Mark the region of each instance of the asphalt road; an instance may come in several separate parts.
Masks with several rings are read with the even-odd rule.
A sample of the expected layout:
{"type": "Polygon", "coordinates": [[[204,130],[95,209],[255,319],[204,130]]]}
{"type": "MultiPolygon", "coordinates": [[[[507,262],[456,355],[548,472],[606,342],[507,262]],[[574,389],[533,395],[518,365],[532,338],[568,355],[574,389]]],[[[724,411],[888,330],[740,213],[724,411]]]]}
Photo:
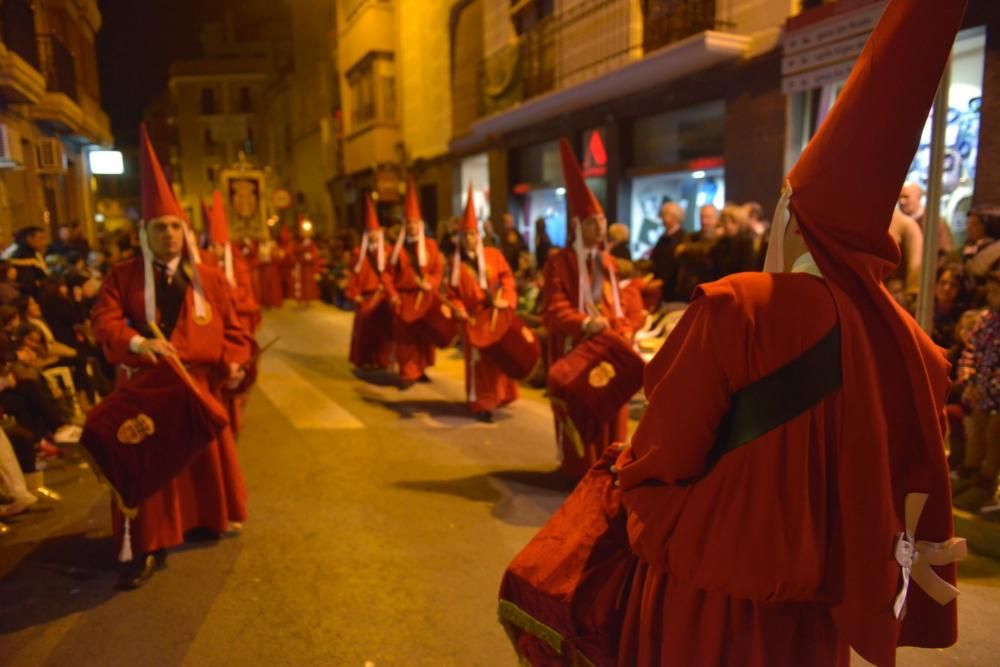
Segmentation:
{"type": "MultiPolygon", "coordinates": [[[[351,316],[318,305],[307,312],[289,308],[268,314],[259,339],[281,338],[264,360],[260,383],[251,399],[239,451],[249,487],[251,517],[242,535],[171,552],[168,568],[137,592],[117,593],[106,497],[89,471],[74,464],[51,474],[52,485],[66,496],[62,505],[43,507],[14,523],[14,533],[0,540],[0,665],[189,665],[512,666],[517,662],[495,615],[497,583],[505,565],[565,496],[546,473],[556,467],[551,418],[539,392],[530,391],[491,425],[471,421],[462,402],[461,359],[456,353],[441,354],[430,383],[400,393],[385,376],[356,377],[345,360],[351,316]]],[[[900,651],[900,665],[991,665],[1000,663],[1000,566],[976,557],[962,566],[961,643],[948,651],[900,651]]]]}

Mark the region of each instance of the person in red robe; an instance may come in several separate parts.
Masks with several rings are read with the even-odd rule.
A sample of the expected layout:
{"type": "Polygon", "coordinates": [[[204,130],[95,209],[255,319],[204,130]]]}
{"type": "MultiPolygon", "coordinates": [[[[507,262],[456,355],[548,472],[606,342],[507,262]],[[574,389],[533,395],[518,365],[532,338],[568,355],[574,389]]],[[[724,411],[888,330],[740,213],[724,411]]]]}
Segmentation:
{"type": "MultiPolygon", "coordinates": [[[[193,234],[162,172],[143,125],[141,132],[141,172],[143,216],[142,255],[113,267],[103,285],[92,312],[94,333],[109,361],[122,367],[125,373],[139,373],[154,364],[158,356],[177,356],[195,381],[218,398],[224,386],[237,386],[244,378],[243,366],[251,356],[251,343],[235,314],[224,274],[213,267],[196,265],[193,234]],[[166,339],[159,339],[150,323],[155,323],[166,339]]],[[[139,554],[123,564],[118,585],[125,589],[138,587],[165,563],[166,549],[183,543],[186,532],[200,528],[219,535],[247,519],[246,491],[231,431],[225,429],[217,440],[200,452],[185,470],[139,506],[138,514],[127,522],[113,503],[112,520],[116,543],[121,549],[127,536],[130,548],[121,551],[139,554]]]]}
{"type": "MultiPolygon", "coordinates": [[[[209,247],[208,252],[201,256],[205,262],[223,271],[237,317],[248,337],[252,338],[262,319],[261,310],[254,297],[250,273],[241,255],[234,251],[229,240],[229,229],[221,192],[214,190],[212,206],[203,206],[203,210],[209,247]]],[[[233,433],[236,437],[241,433],[243,421],[242,417],[251,382],[243,384],[237,391],[224,390],[223,394],[233,433]]],[[[256,377],[256,364],[250,371],[252,379],[256,377]]]]}
{"type": "MultiPolygon", "coordinates": [[[[567,354],[584,338],[608,330],[629,341],[644,319],[641,304],[631,299],[623,299],[618,286],[615,260],[605,248],[607,222],[600,204],[586,185],[578,162],[568,142],[564,138],[560,144],[571,229],[572,245],[553,254],[545,263],[542,315],[543,322],[549,333],[546,350],[548,367],[567,354]]],[[[627,405],[621,407],[615,418],[595,431],[583,433],[583,452],[570,436],[573,429],[566,427],[567,410],[560,401],[552,401],[560,458],[560,472],[569,478],[579,480],[610,444],[626,438],[628,421],[627,405]]]]}
{"type": "Polygon", "coordinates": [[[392,311],[389,304],[395,295],[390,272],[386,270],[386,254],[383,231],[379,223],[371,198],[365,197],[366,213],[365,230],[362,236],[360,248],[353,252],[351,270],[346,291],[348,298],[354,301],[357,306],[353,324],[349,360],[357,368],[387,369],[391,363],[393,340],[392,330],[393,322],[392,311]]]}
{"type": "Polygon", "coordinates": [[[252,336],[261,322],[261,310],[255,297],[253,288],[251,270],[242,254],[234,249],[230,241],[229,230],[222,194],[217,189],[213,194],[212,206],[203,208],[206,221],[209,256],[214,259],[216,266],[221,267],[226,278],[238,317],[247,333],[252,336]]]}
{"type": "Polygon", "coordinates": [[[571,664],[577,652],[600,646],[601,665],[850,665],[850,648],[879,667],[894,666],[897,645],[945,648],[957,641],[956,561],[965,555],[965,541],[954,537],[943,427],[949,383],[946,356],[887,292],[882,281],[900,261],[900,250],[888,233],[898,192],[908,170],[965,9],[965,0],[891,0],[829,115],[788,176],[774,219],[764,273],[736,274],[697,289],[687,311],[645,373],[649,406],[629,445],[604,470],[596,465],[584,483],[591,492],[607,482],[604,473],[618,477],[606,495],[589,504],[583,495],[570,496],[576,511],[558,515],[542,530],[557,535],[586,532],[579,522],[560,524],[569,514],[606,520],[565,554],[553,543],[544,558],[566,566],[542,579],[518,563],[536,592],[567,601],[582,591],[598,602],[583,609],[576,629],[539,606],[515,619],[520,650],[536,665],[571,664]],[[614,590],[601,590],[592,562],[612,563],[614,590]],[[611,627],[607,617],[620,613],[616,642],[591,630],[611,627]],[[539,629],[558,625],[582,636],[552,636],[539,629]],[[610,556],[614,539],[635,562],[610,556]],[[581,630],[593,618],[602,624],[581,630]]]}
{"type": "Polygon", "coordinates": [[[312,237],[311,229],[303,229],[301,238],[294,246],[294,262],[292,270],[295,297],[301,307],[308,307],[310,303],[319,298],[319,286],[317,280],[318,275],[324,263],[318,247],[312,237]]]}
{"type": "Polygon", "coordinates": [[[282,308],[284,300],[284,281],[282,271],[282,252],[276,242],[268,237],[259,244],[257,249],[259,278],[261,297],[259,302],[265,309],[282,308]]]}
{"type": "Polygon", "coordinates": [[[275,262],[280,275],[282,294],[282,299],[291,299],[296,298],[294,272],[294,268],[296,260],[295,253],[295,244],[291,233],[287,226],[281,225],[278,235],[276,252],[271,256],[275,262]]]}
{"type": "Polygon", "coordinates": [[[479,421],[493,422],[493,410],[516,400],[519,396],[517,383],[506,375],[472,343],[468,331],[475,321],[483,325],[490,321],[495,311],[512,308],[517,302],[516,284],[510,267],[501,251],[495,248],[484,248],[475,211],[472,188],[470,184],[466,207],[459,231],[459,243],[453,256],[448,291],[449,298],[456,309],[456,319],[465,323],[466,331],[463,348],[465,360],[465,383],[469,406],[479,421]]]}
{"type": "Polygon", "coordinates": [[[417,200],[414,181],[409,177],[404,208],[404,230],[400,233],[390,259],[393,285],[396,293],[391,300],[394,310],[394,337],[401,384],[404,389],[416,382],[430,382],[425,369],[435,362],[435,348],[420,319],[431,304],[430,294],[439,290],[443,275],[443,259],[435,241],[425,236],[424,224],[417,200]]]}
{"type": "Polygon", "coordinates": [[[253,296],[256,304],[262,304],[262,296],[260,280],[259,261],[259,244],[257,240],[246,236],[237,241],[233,247],[234,251],[242,258],[244,265],[249,272],[253,296]]]}

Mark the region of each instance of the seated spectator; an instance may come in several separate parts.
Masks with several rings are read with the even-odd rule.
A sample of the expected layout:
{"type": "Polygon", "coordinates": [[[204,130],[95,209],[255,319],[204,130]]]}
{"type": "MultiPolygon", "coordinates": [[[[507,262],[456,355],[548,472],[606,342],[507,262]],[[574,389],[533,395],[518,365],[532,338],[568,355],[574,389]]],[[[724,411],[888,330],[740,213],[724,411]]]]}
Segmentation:
{"type": "Polygon", "coordinates": [[[966,383],[962,397],[969,411],[966,430],[967,438],[964,464],[953,484],[954,507],[975,513],[993,499],[997,489],[997,478],[1000,473],[1000,273],[989,273],[986,279],[986,307],[970,335],[969,342],[962,356],[960,376],[966,383]]]}
{"type": "Polygon", "coordinates": [[[17,282],[17,268],[12,264],[6,261],[0,261],[0,305],[8,305],[20,296],[19,284],[17,282]]]}
{"type": "Polygon", "coordinates": [[[41,282],[49,275],[49,270],[43,254],[47,246],[46,233],[40,226],[30,226],[18,230],[15,236],[15,248],[9,262],[17,268],[17,281],[21,293],[36,296],[41,282]]]}
{"type": "Polygon", "coordinates": [[[984,207],[975,207],[970,211],[967,222],[966,233],[966,241],[962,250],[962,257],[967,272],[978,280],[983,280],[991,272],[1000,268],[1000,207],[984,207]]]}

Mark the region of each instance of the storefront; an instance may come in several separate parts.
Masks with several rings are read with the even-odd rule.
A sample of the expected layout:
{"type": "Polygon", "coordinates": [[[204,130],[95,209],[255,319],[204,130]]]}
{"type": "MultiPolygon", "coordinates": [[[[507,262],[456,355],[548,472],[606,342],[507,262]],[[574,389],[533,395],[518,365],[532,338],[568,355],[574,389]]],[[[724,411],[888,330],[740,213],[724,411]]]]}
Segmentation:
{"type": "Polygon", "coordinates": [[[512,180],[510,212],[514,215],[517,227],[532,249],[534,249],[536,220],[542,219],[549,237],[556,246],[563,247],[566,242],[566,216],[565,197],[558,139],[526,146],[514,150],[511,159],[512,180]]]}
{"type": "Polygon", "coordinates": [[[473,188],[477,217],[480,221],[489,219],[491,215],[490,200],[490,175],[488,154],[480,153],[461,159],[458,163],[455,172],[456,181],[453,185],[452,191],[455,195],[452,209],[459,215],[463,210],[466,204],[468,190],[470,183],[473,188]]]}
{"type": "Polygon", "coordinates": [[[629,220],[631,252],[634,258],[646,257],[662,233],[663,227],[659,215],[660,207],[667,202],[677,202],[685,211],[684,229],[695,232],[701,227],[698,212],[702,206],[711,204],[721,208],[725,201],[723,152],[725,140],[725,102],[718,100],[637,119],[632,124],[632,163],[625,172],[630,198],[629,220]]]}
{"type": "MultiPolygon", "coordinates": [[[[852,10],[837,14],[815,12],[804,14],[790,21],[785,42],[783,87],[789,98],[793,139],[787,155],[788,165],[793,164],[832,107],[885,4],[877,0],[857,0],[846,4],[852,10]]],[[[963,242],[967,214],[973,203],[978,163],[986,54],[986,27],[978,26],[960,32],[955,43],[949,73],[949,98],[942,186],[941,215],[950,225],[957,243],[963,242]]],[[[929,117],[906,180],[920,185],[926,193],[930,163],[931,119],[929,117]]]]}

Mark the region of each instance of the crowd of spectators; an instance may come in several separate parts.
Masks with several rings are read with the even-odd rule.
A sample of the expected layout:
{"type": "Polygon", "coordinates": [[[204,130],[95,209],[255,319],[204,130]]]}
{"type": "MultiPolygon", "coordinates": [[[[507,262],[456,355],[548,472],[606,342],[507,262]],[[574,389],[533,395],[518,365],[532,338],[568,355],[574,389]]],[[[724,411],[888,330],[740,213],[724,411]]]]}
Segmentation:
{"type": "Polygon", "coordinates": [[[0,254],[0,534],[11,529],[3,520],[18,515],[37,502],[59,502],[59,495],[44,485],[44,471],[68,456],[66,447],[79,441],[85,412],[112,388],[112,370],[104,363],[90,331],[89,312],[108,262],[103,253],[93,251],[74,225],[62,225],[51,243],[44,228],[32,226],[19,229],[11,245],[0,254]]]}

